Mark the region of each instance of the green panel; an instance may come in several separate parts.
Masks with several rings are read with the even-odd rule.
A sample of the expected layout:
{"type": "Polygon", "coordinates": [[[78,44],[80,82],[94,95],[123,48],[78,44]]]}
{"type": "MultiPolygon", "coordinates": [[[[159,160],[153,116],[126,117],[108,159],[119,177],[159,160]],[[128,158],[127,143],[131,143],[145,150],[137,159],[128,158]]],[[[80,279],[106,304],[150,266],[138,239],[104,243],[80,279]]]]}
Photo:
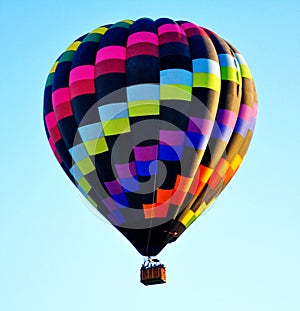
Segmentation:
{"type": "Polygon", "coordinates": [[[223,80],[227,80],[232,81],[238,84],[242,83],[241,82],[241,76],[239,71],[232,67],[226,66],[222,66],[221,69],[221,79],[223,80]]]}
{"type": "Polygon", "coordinates": [[[78,167],[84,176],[85,175],[86,175],[91,172],[95,170],[95,167],[90,158],[86,158],[76,163],[78,167]]]}
{"type": "Polygon", "coordinates": [[[173,84],[171,85],[160,85],[160,99],[163,100],[176,99],[180,100],[191,101],[192,93],[192,87],[190,86],[177,84],[173,84]]]}
{"type": "Polygon", "coordinates": [[[194,73],[193,74],[193,87],[200,87],[207,88],[220,92],[221,85],[221,81],[219,77],[213,74],[200,72],[201,73],[198,72],[194,73]]]}
{"type": "Polygon", "coordinates": [[[78,183],[85,192],[87,194],[92,188],[90,184],[88,182],[85,177],[82,177],[79,181],[78,183]]]}
{"type": "Polygon", "coordinates": [[[87,37],[86,36],[82,42],[84,43],[85,42],[98,42],[96,43],[100,42],[102,35],[97,33],[90,33],[87,37]]]}
{"type": "Polygon", "coordinates": [[[121,27],[129,29],[132,23],[124,22],[126,21],[120,21],[122,22],[118,22],[111,26],[110,29],[113,28],[117,27],[121,27]]]}
{"type": "Polygon", "coordinates": [[[54,73],[52,73],[48,75],[46,83],[46,87],[53,84],[54,73]]]}
{"type": "Polygon", "coordinates": [[[67,61],[72,61],[74,55],[74,51],[72,49],[71,51],[67,51],[63,53],[59,60],[59,63],[67,61]]]}
{"type": "Polygon", "coordinates": [[[88,195],[86,198],[96,209],[97,207],[97,203],[88,195]]]}

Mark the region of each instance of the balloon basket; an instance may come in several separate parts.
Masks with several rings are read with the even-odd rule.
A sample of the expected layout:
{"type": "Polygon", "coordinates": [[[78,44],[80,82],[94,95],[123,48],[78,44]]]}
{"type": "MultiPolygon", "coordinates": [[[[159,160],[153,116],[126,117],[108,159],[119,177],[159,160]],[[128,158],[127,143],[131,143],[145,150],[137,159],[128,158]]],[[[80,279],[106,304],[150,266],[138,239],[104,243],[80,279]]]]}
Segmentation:
{"type": "Polygon", "coordinates": [[[146,264],[144,263],[140,271],[140,282],[146,286],[151,285],[163,284],[166,283],[166,270],[165,266],[159,263],[160,264],[154,264],[150,263],[146,264]]]}

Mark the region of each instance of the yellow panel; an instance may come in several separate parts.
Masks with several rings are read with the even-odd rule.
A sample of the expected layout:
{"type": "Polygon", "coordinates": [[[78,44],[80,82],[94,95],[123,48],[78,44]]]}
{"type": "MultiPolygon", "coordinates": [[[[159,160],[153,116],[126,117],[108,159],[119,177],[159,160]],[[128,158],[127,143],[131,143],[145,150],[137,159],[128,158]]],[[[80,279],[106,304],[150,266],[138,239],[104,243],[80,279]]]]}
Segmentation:
{"type": "Polygon", "coordinates": [[[94,33],[101,34],[101,35],[105,34],[105,32],[109,29],[104,27],[100,27],[96,29],[91,32],[91,34],[94,33]]]}
{"type": "Polygon", "coordinates": [[[140,101],[128,102],[128,104],[129,116],[132,117],[138,116],[155,115],[159,115],[160,110],[159,107],[159,100],[138,100],[140,101]]]}
{"type": "Polygon", "coordinates": [[[57,60],[52,67],[50,71],[50,73],[54,73],[56,69],[59,62],[57,60]]]}
{"type": "Polygon", "coordinates": [[[208,73],[202,72],[196,72],[194,73],[193,74],[193,87],[202,87],[207,88],[220,92],[221,86],[221,78],[216,75],[208,73]]]}
{"type": "Polygon", "coordinates": [[[106,136],[115,135],[124,133],[129,132],[130,132],[130,126],[129,119],[127,118],[117,118],[119,119],[115,119],[106,121],[102,121],[102,125],[105,137],[106,136]]]}
{"type": "Polygon", "coordinates": [[[76,41],[72,43],[66,50],[67,51],[76,51],[78,47],[81,43],[80,41],[76,41]]]}
{"type": "Polygon", "coordinates": [[[173,84],[171,85],[160,85],[160,99],[163,100],[175,99],[182,100],[191,101],[192,91],[192,87],[190,86],[178,84],[173,84]]]}
{"type": "Polygon", "coordinates": [[[181,216],[179,220],[186,228],[187,226],[187,225],[192,218],[195,217],[195,213],[191,210],[188,210],[187,212],[182,215],[182,218],[181,216]]]}
{"type": "Polygon", "coordinates": [[[120,22],[124,22],[127,23],[131,25],[133,24],[133,21],[131,20],[123,20],[120,22]]]}
{"type": "Polygon", "coordinates": [[[76,163],[78,167],[82,173],[84,175],[85,175],[95,170],[95,167],[90,158],[86,158],[76,163]]]}
{"type": "Polygon", "coordinates": [[[241,73],[242,77],[250,79],[252,79],[252,76],[250,70],[248,66],[244,64],[240,64],[241,73]]]}
{"type": "Polygon", "coordinates": [[[102,153],[108,151],[108,147],[106,143],[106,141],[104,137],[100,137],[100,138],[84,142],[84,144],[89,155],[94,155],[102,153]]]}
{"type": "Polygon", "coordinates": [[[238,153],[234,158],[231,164],[231,166],[234,172],[235,171],[237,170],[237,169],[240,165],[242,161],[242,159],[238,153]]]}
{"type": "Polygon", "coordinates": [[[207,205],[206,209],[207,209],[215,202],[216,198],[213,198],[207,205]]]}
{"type": "Polygon", "coordinates": [[[97,208],[97,203],[89,196],[86,197],[89,202],[96,208],[97,208]]]}
{"type": "Polygon", "coordinates": [[[206,210],[207,206],[205,202],[202,202],[200,206],[198,208],[195,213],[195,215],[197,218],[206,210]]]}
{"type": "Polygon", "coordinates": [[[78,183],[85,192],[87,194],[92,188],[90,184],[88,182],[85,177],[82,177],[79,181],[78,183]]]}

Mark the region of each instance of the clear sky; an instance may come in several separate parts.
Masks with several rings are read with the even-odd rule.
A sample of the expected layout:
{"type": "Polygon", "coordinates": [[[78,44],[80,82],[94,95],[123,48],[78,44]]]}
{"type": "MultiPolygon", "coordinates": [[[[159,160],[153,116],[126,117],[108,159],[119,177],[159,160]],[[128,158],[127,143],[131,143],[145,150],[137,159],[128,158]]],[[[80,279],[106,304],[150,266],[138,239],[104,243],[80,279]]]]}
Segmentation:
{"type": "Polygon", "coordinates": [[[0,0],[1,69],[0,78],[1,139],[0,252],[0,310],[10,311],[149,310],[262,311],[300,311],[300,239],[299,168],[300,136],[299,127],[300,105],[299,99],[300,11],[299,1],[178,1],[174,0],[106,1],[68,1],[0,0]],[[43,90],[47,74],[57,56],[75,39],[99,26],[123,19],[135,19],[145,16],[156,18],[165,16],[175,19],[185,19],[213,30],[235,45],[246,59],[256,82],[259,99],[259,115],[254,137],[245,161],[234,179],[218,199],[211,210],[197,220],[177,241],[163,250],[160,257],[167,268],[168,284],[148,288],[139,283],[139,271],[143,259],[117,231],[94,216],[83,203],[77,191],[61,170],[48,145],[42,122],[43,90]]]}

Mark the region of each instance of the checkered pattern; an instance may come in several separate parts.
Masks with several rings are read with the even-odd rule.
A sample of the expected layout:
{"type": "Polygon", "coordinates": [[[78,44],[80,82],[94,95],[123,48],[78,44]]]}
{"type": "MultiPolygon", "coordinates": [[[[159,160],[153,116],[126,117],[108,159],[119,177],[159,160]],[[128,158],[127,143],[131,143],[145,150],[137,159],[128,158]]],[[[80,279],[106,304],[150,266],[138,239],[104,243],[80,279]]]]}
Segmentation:
{"type": "Polygon", "coordinates": [[[143,255],[153,255],[161,250],[168,242],[170,232],[182,232],[209,207],[235,174],[244,158],[252,137],[257,113],[257,100],[253,79],[245,60],[237,50],[212,31],[185,21],[176,22],[165,17],[154,21],[145,17],[136,21],[124,20],[111,25],[102,26],[74,41],[57,60],[51,70],[46,82],[44,100],[44,119],[47,136],[54,154],[64,170],[91,204],[126,236],[143,255]],[[113,149],[118,137],[124,137],[133,150],[127,159],[113,149]],[[157,124],[145,140],[141,140],[141,135],[136,126],[150,120],[157,124]],[[161,232],[161,240],[152,239],[150,228],[156,224],[161,232]],[[140,223],[144,229],[137,238],[133,233],[140,223]],[[145,183],[150,184],[151,192],[144,193],[145,183]],[[167,173],[163,181],[159,179],[163,171],[167,173]]]}

